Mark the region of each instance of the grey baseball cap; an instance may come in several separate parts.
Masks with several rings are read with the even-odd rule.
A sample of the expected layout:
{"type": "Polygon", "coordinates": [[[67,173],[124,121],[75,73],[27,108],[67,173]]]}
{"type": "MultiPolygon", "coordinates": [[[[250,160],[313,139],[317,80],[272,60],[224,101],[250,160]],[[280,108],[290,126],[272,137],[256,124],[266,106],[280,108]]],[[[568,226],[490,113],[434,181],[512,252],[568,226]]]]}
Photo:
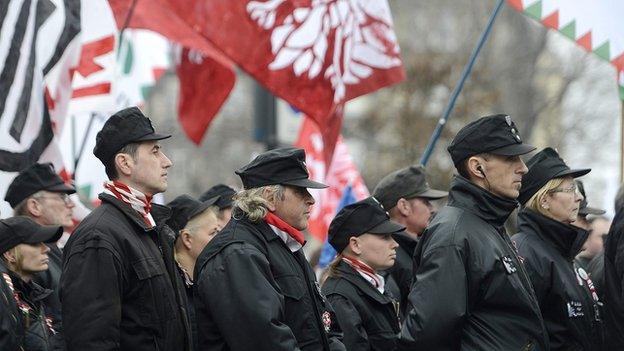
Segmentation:
{"type": "Polygon", "coordinates": [[[388,210],[394,207],[400,198],[410,199],[414,198],[439,199],[448,196],[448,192],[434,189],[431,188],[426,180],[426,172],[423,166],[419,165],[417,166],[412,166],[398,170],[389,174],[382,179],[375,188],[373,192],[375,198],[379,200],[383,207],[388,210]]]}

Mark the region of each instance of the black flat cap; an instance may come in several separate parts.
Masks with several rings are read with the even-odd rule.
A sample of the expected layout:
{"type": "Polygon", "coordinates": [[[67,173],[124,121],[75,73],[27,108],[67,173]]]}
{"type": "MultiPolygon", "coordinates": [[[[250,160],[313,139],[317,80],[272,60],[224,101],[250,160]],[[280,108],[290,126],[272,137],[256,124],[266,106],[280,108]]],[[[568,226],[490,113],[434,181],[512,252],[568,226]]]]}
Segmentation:
{"type": "Polygon", "coordinates": [[[512,156],[525,154],[535,150],[535,147],[523,143],[518,130],[510,116],[502,114],[486,116],[470,123],[463,127],[457,134],[447,149],[450,154],[454,164],[457,165],[462,161],[469,157],[483,153],[488,153],[506,156],[512,156]]]}
{"type": "Polygon", "coordinates": [[[550,148],[545,148],[527,161],[528,172],[522,178],[522,184],[518,201],[523,205],[551,179],[569,176],[574,178],[582,176],[590,172],[592,169],[570,169],[560,157],[556,150],[550,148]]]}
{"type": "Polygon", "coordinates": [[[448,192],[434,189],[431,189],[426,180],[426,175],[424,167],[420,166],[412,166],[398,170],[389,174],[382,179],[375,188],[373,192],[374,196],[382,205],[387,211],[396,206],[397,202],[400,198],[410,199],[419,197],[429,199],[439,199],[448,196],[448,192]]]}
{"type": "Polygon", "coordinates": [[[56,172],[51,163],[35,163],[22,171],[16,176],[9,186],[4,199],[14,208],[25,199],[37,192],[41,190],[71,194],[76,192],[74,187],[67,185],[56,172]]]}
{"type": "Polygon", "coordinates": [[[248,164],[237,170],[235,172],[241,179],[245,189],[257,188],[263,186],[280,184],[308,188],[326,188],[327,185],[310,180],[308,171],[305,162],[305,153],[303,149],[289,147],[276,149],[265,152],[259,155],[248,164]]]}
{"type": "Polygon", "coordinates": [[[185,227],[190,220],[196,216],[202,213],[211,206],[215,205],[215,203],[218,197],[214,197],[204,202],[197,200],[188,195],[180,195],[166,205],[172,209],[171,216],[167,223],[174,231],[177,237],[178,232],[185,227]]]}
{"type": "Polygon", "coordinates": [[[20,244],[27,244],[48,243],[57,242],[64,232],[62,226],[41,226],[29,218],[24,216],[18,216],[0,220],[0,253],[3,253],[11,249],[20,244]]]}
{"type": "Polygon", "coordinates": [[[605,210],[592,207],[588,206],[587,196],[585,191],[583,182],[579,180],[575,180],[577,187],[579,191],[583,197],[583,200],[581,201],[578,213],[580,216],[595,215],[603,215],[607,212],[605,210]]]}
{"type": "Polygon", "coordinates": [[[330,224],[328,235],[328,241],[338,253],[342,252],[348,245],[350,237],[357,237],[366,233],[383,235],[397,233],[405,230],[405,227],[391,220],[387,212],[382,206],[378,200],[373,197],[370,197],[346,206],[340,210],[330,224]]]}
{"type": "Polygon", "coordinates": [[[233,196],[237,193],[234,189],[226,185],[222,184],[218,184],[210,188],[199,197],[199,201],[205,201],[209,199],[214,197],[218,197],[215,204],[220,210],[232,206],[233,196]]]}
{"type": "Polygon", "coordinates": [[[172,135],[160,134],[156,133],[149,119],[136,107],[130,107],[117,112],[106,121],[103,127],[98,133],[96,137],[96,146],[94,147],[93,154],[104,163],[112,159],[119,150],[128,144],[134,142],[160,140],[168,138],[172,135]]]}

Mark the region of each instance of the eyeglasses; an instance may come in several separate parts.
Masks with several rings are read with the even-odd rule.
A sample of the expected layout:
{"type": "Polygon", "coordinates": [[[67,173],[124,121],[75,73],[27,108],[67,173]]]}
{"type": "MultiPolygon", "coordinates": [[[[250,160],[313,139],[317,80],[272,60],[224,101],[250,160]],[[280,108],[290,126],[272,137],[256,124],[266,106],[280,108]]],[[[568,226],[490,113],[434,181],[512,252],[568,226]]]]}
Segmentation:
{"type": "Polygon", "coordinates": [[[578,189],[575,183],[573,183],[570,187],[566,188],[555,188],[550,190],[549,193],[555,193],[559,192],[568,193],[576,193],[578,189]]]}
{"type": "Polygon", "coordinates": [[[55,199],[63,201],[66,206],[69,206],[73,204],[73,203],[68,194],[66,193],[57,193],[56,196],[39,196],[34,198],[39,199],[55,199]]]}

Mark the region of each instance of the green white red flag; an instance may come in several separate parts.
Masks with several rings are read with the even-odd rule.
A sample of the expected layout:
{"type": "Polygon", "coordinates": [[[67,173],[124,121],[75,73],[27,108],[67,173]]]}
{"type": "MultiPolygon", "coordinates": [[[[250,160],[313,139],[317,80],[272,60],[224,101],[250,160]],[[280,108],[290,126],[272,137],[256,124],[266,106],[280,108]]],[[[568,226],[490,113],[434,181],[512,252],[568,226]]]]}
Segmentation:
{"type": "Polygon", "coordinates": [[[624,1],[617,0],[506,0],[510,6],[541,23],[545,26],[555,30],[574,41],[588,51],[611,63],[616,68],[619,87],[619,96],[624,101],[624,22],[622,18],[624,11],[624,1]]]}

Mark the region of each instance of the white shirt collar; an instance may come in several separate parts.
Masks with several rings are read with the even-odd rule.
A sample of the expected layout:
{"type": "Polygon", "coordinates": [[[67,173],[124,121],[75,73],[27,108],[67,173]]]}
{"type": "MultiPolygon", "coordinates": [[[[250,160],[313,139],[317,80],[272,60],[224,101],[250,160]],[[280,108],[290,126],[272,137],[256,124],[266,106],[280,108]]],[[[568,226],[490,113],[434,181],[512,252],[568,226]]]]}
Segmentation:
{"type": "Polygon", "coordinates": [[[296,240],[292,238],[289,234],[270,224],[269,225],[276,235],[284,242],[291,252],[295,252],[300,250],[303,246],[296,240]]]}

